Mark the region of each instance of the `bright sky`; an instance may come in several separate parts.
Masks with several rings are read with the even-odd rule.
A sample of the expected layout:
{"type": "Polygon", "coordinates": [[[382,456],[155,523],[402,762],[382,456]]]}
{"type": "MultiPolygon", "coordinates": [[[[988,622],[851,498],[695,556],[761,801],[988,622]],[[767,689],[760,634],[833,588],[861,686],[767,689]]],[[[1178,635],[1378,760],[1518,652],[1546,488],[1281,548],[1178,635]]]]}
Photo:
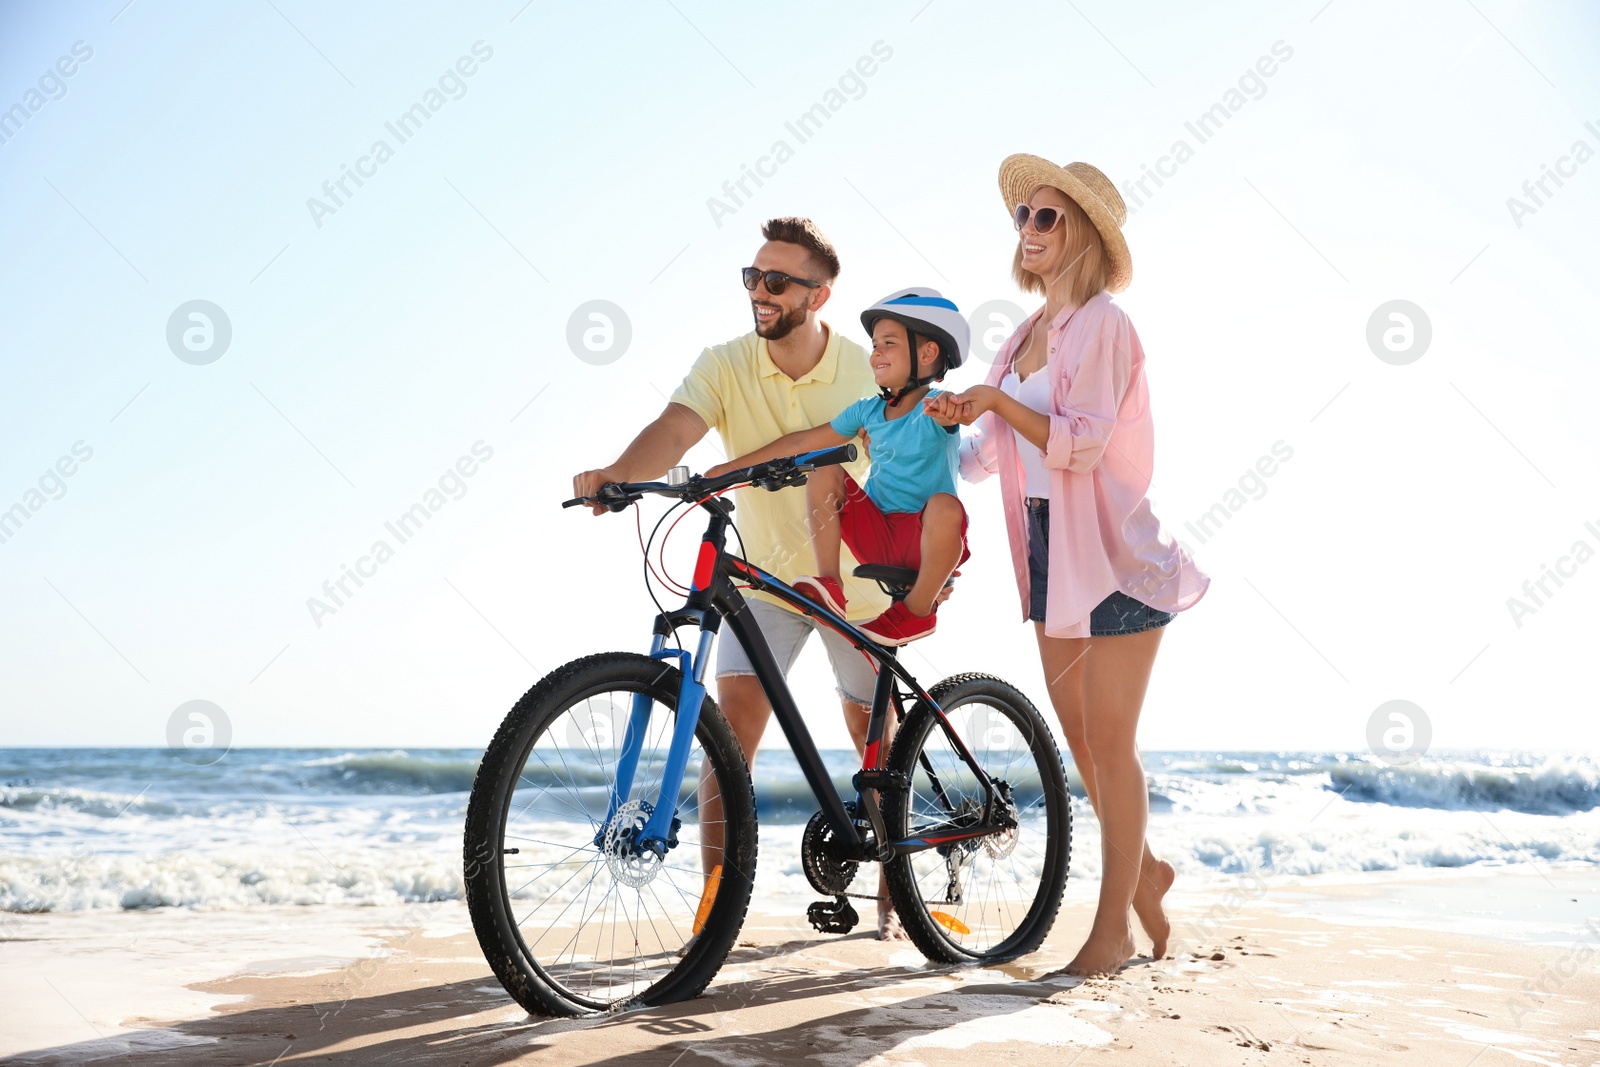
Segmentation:
{"type": "MultiPolygon", "coordinates": [[[[692,0],[628,4],[323,5],[294,0],[182,5],[110,1],[0,10],[0,318],[0,510],[0,744],[163,745],[172,710],[195,698],[220,705],[242,745],[482,745],[522,691],[561,662],[590,651],[644,648],[650,619],[630,518],[559,511],[575,471],[608,462],[655,413],[700,350],[751,328],[735,269],[751,261],[764,217],[809,214],[837,244],[845,267],[824,317],[860,341],[859,310],[892,289],[932,284],[963,306],[1024,299],[1008,279],[1014,237],[995,185],[998,161],[1017,150],[1098,165],[1126,191],[1136,281],[1119,299],[1144,340],[1158,433],[1153,508],[1214,578],[1209,595],[1166,633],[1140,735],[1146,749],[1364,749],[1373,709],[1400,698],[1425,710],[1435,747],[1596,748],[1592,669],[1600,559],[1594,238],[1600,231],[1600,17],[1590,5],[1471,0],[1194,4],[832,3],[770,11],[692,0]],[[567,342],[574,311],[597,299],[622,308],[632,336],[604,362],[567,342]],[[1369,318],[1395,299],[1422,309],[1432,340],[1398,355],[1368,346],[1369,318]],[[306,602],[384,539],[394,550],[334,612],[315,620],[306,602]],[[442,505],[404,544],[386,529],[444,478],[442,505]],[[232,335],[190,336],[189,301],[220,307],[232,335]],[[803,141],[788,128],[817,103],[837,108],[803,141]],[[767,175],[733,201],[723,189],[759,166],[767,175]],[[1227,520],[1198,537],[1188,528],[1219,503],[1227,520]],[[1204,141],[1189,126],[1220,104],[1204,141]]],[[[1020,617],[994,482],[965,488],[976,554],[935,635],[907,655],[924,680],[976,668],[1009,677],[1046,705],[1032,632],[1020,617]]],[[[847,744],[820,649],[799,664],[794,684],[821,744],[847,744]]]]}

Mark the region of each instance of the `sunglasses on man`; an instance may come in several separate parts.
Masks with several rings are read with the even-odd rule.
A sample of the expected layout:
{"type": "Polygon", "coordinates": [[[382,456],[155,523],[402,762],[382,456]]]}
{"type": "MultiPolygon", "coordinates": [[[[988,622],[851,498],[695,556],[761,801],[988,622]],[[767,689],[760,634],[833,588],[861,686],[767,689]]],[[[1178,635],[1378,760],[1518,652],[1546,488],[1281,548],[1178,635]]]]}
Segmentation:
{"type": "Polygon", "coordinates": [[[811,281],[774,270],[764,271],[752,266],[741,269],[743,286],[749,291],[754,291],[759,283],[764,281],[767,291],[774,296],[782,294],[791,282],[812,289],[820,287],[822,283],[811,281]]]}
{"type": "Polygon", "coordinates": [[[1031,218],[1037,233],[1045,234],[1053,230],[1062,217],[1061,211],[1055,207],[1045,206],[1035,211],[1027,204],[1019,204],[1014,213],[1015,228],[1020,231],[1026,226],[1031,218]]]}

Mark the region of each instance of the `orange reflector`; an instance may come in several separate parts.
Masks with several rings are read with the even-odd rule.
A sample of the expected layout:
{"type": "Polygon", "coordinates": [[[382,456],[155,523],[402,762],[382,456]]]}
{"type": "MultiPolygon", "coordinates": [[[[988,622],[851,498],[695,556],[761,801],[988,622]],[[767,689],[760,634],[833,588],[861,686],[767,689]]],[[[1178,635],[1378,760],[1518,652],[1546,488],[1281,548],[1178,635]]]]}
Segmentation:
{"type": "Polygon", "coordinates": [[[722,872],[722,865],[716,865],[713,869],[703,891],[693,927],[693,935],[700,935],[714,903],[719,886],[722,872]]]}
{"type": "Polygon", "coordinates": [[[933,920],[954,933],[966,935],[971,933],[970,929],[958,919],[946,913],[938,911],[930,911],[929,915],[933,920]]]}

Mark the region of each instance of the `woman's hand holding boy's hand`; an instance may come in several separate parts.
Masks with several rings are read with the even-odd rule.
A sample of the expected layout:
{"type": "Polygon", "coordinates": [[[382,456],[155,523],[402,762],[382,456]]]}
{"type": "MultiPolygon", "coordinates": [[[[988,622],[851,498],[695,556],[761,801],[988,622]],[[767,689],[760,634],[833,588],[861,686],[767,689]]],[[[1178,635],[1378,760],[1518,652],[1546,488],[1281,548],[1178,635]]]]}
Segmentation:
{"type": "Polygon", "coordinates": [[[923,406],[925,413],[941,426],[952,426],[960,424],[970,424],[971,420],[965,417],[963,406],[955,395],[946,392],[924,399],[923,406]]]}
{"type": "Polygon", "coordinates": [[[996,387],[985,385],[976,385],[951,398],[952,403],[960,408],[960,422],[964,425],[970,425],[980,416],[994,409],[999,400],[1004,394],[996,387]]]}
{"type": "Polygon", "coordinates": [[[943,393],[927,398],[923,402],[925,412],[942,426],[961,425],[971,425],[978,417],[994,408],[1000,396],[1005,395],[992,386],[979,385],[970,388],[959,394],[943,393]]]}

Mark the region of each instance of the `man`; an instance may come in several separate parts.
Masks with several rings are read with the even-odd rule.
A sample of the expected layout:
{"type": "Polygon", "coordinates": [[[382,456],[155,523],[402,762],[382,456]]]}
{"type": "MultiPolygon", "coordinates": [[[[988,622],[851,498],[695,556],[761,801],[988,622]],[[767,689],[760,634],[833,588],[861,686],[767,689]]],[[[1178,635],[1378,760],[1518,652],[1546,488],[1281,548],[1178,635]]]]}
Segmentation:
{"type": "MultiPolygon", "coordinates": [[[[718,431],[728,457],[749,453],[787,434],[831,421],[847,406],[877,391],[865,351],[819,318],[839,271],[839,259],[832,245],[810,219],[789,217],[768,220],[761,229],[765,240],[745,274],[755,324],[753,332],[703,351],[661,415],[642,430],[612,465],[575,476],[573,495],[591,498],[603,483],[658,479],[712,428],[718,431]]],[[[818,631],[831,663],[848,730],[859,754],[863,749],[875,679],[874,665],[843,638],[763,593],[749,592],[749,608],[786,677],[811,632],[818,631]]],[[[736,490],[736,521],[751,562],[787,582],[814,572],[803,491],[736,490]]],[[[742,647],[729,635],[719,641],[716,676],[717,700],[749,760],[752,764],[772,710],[742,647]]],[[[851,621],[873,619],[890,604],[874,584],[847,578],[851,621]]],[[[880,880],[879,937],[904,938],[880,880]]],[[[866,457],[846,467],[858,482],[863,480],[866,457]]],[[[846,556],[841,570],[848,576],[856,561],[846,556]]]]}

